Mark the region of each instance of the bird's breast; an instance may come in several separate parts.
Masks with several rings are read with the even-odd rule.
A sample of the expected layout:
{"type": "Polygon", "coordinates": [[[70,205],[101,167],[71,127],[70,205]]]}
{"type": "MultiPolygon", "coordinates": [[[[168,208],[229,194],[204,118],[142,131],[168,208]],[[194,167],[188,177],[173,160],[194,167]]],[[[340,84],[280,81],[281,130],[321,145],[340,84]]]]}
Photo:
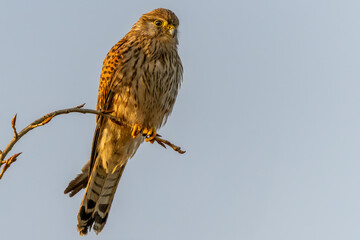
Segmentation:
{"type": "Polygon", "coordinates": [[[127,63],[118,74],[120,79],[116,90],[116,94],[114,100],[115,112],[119,117],[123,117],[131,124],[137,123],[147,127],[152,127],[159,128],[162,124],[164,120],[171,111],[177,94],[179,78],[177,79],[176,65],[170,54],[162,54],[159,56],[151,58],[144,52],[139,52],[135,58],[128,61],[127,63]]]}

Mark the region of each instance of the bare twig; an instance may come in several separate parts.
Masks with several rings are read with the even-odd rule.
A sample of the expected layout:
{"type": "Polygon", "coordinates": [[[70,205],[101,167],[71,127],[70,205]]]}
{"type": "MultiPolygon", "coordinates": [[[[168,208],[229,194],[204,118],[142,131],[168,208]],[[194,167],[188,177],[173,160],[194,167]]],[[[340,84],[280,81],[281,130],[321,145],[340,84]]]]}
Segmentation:
{"type": "Polygon", "coordinates": [[[17,160],[17,158],[21,153],[22,152],[18,153],[12,156],[7,160],[5,161],[0,162],[5,164],[4,165],[0,173],[0,179],[1,179],[6,170],[10,167],[11,164],[17,160]]]}
{"type": "MultiPolygon", "coordinates": [[[[8,159],[4,160],[6,156],[12,149],[15,144],[27,133],[33,129],[37,127],[42,126],[48,123],[56,116],[69,113],[76,112],[85,114],[88,113],[102,116],[107,118],[119,125],[128,127],[132,129],[132,125],[123,121],[122,121],[115,116],[111,115],[111,111],[106,111],[102,112],[90,109],[83,109],[84,104],[77,106],[77,107],[59,110],[49,113],[38,119],[33,122],[23,129],[18,133],[15,126],[16,122],[17,114],[13,117],[12,122],[12,128],[14,132],[14,136],[8,145],[2,152],[0,150],[0,169],[3,164],[3,167],[0,174],[0,179],[12,163],[16,161],[17,157],[22,153],[18,153],[12,156],[8,159]]],[[[166,149],[166,145],[170,146],[174,150],[181,154],[185,153],[185,151],[182,151],[181,148],[164,139],[160,138],[162,136],[158,135],[153,139],[152,143],[155,141],[166,149]]]]}
{"type": "Polygon", "coordinates": [[[14,132],[14,138],[17,138],[18,137],[18,133],[17,133],[15,125],[16,123],[17,114],[15,114],[11,122],[12,124],[12,128],[14,132]]]}
{"type": "Polygon", "coordinates": [[[187,151],[180,150],[182,149],[180,147],[173,144],[167,140],[161,138],[157,136],[154,140],[160,145],[164,147],[165,148],[166,148],[165,144],[166,145],[170,146],[173,150],[181,154],[183,154],[187,151]]]}

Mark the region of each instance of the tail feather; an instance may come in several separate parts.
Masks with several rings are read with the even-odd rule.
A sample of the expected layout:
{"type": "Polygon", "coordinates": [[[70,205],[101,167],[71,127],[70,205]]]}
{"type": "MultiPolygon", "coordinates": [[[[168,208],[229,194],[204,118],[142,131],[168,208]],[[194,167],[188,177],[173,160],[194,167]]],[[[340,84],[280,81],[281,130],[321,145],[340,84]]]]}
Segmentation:
{"type": "Polygon", "coordinates": [[[88,184],[89,176],[90,161],[86,163],[82,169],[82,173],[78,174],[76,178],[70,182],[66,189],[64,190],[64,194],[68,194],[69,192],[69,196],[72,197],[80,191],[81,189],[86,188],[87,184],[88,184]]]}
{"type": "Polygon", "coordinates": [[[120,179],[124,169],[125,165],[118,168],[112,172],[107,172],[100,163],[102,161],[97,161],[98,164],[95,166],[93,170],[87,185],[86,192],[82,201],[78,216],[78,225],[77,225],[80,235],[85,235],[90,230],[93,225],[94,230],[97,234],[101,232],[106,222],[115,193],[120,179]]]}
{"type": "Polygon", "coordinates": [[[86,188],[88,181],[88,174],[86,173],[80,173],[82,174],[78,174],[76,178],[69,183],[68,187],[64,190],[64,194],[68,194],[69,192],[69,196],[72,197],[80,191],[81,189],[86,188]]]}

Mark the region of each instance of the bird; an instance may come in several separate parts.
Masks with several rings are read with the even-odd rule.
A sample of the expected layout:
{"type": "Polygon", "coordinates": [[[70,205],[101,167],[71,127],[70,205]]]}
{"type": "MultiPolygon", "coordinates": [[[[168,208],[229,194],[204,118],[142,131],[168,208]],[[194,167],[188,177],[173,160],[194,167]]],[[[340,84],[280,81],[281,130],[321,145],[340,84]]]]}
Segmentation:
{"type": "Polygon", "coordinates": [[[92,228],[97,235],[102,231],[106,223],[118,184],[129,159],[133,157],[141,143],[145,141],[153,143],[157,134],[158,129],[164,125],[173,109],[176,98],[183,79],[183,67],[178,52],[178,34],[179,20],[173,11],[163,8],[159,8],[142,15],[127,34],[111,48],[104,60],[100,78],[96,110],[106,112],[117,117],[123,125],[110,120],[97,114],[95,130],[90,158],[75,179],[70,182],[64,193],[71,197],[78,193],[81,189],[85,188],[85,192],[79,211],[77,229],[80,235],[86,235],[92,228]]]}

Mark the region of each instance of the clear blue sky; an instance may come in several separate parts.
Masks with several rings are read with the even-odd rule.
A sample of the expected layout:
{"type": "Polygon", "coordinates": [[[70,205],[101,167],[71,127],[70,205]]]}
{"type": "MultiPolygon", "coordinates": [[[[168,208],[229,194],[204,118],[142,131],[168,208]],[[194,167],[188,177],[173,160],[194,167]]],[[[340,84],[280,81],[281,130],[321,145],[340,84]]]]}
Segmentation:
{"type": "MultiPolygon", "coordinates": [[[[168,124],[158,133],[188,150],[184,156],[155,145],[143,144],[135,156],[128,164],[117,191],[107,223],[99,238],[91,231],[87,239],[133,239],[182,240],[186,239],[307,240],[360,239],[360,32],[360,1],[305,0],[203,1],[135,1],[0,1],[0,108],[0,149],[4,148],[13,136],[10,122],[14,114],[18,113],[18,130],[49,111],[87,103],[87,108],[95,108],[99,78],[102,62],[108,50],[126,34],[141,14],[159,7],[169,8],[177,14],[180,20],[179,52],[184,64],[184,82],[168,124]]],[[[24,152],[7,172],[0,184],[0,239],[80,239],[76,230],[77,214],[83,192],[71,199],[63,194],[63,190],[89,158],[95,122],[94,115],[72,114],[55,118],[50,124],[31,132],[18,143],[13,152],[24,152]]]]}

